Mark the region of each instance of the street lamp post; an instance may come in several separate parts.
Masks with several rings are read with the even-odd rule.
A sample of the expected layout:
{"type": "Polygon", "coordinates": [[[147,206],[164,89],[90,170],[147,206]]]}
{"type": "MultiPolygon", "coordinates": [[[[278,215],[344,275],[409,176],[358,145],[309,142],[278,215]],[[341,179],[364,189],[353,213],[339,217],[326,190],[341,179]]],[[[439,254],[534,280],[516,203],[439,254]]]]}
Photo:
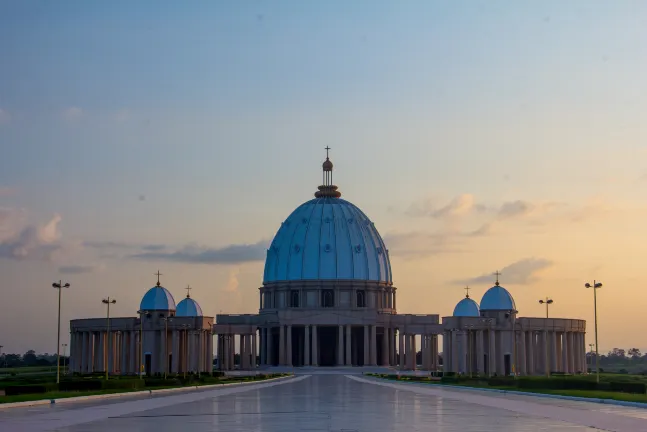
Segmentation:
{"type": "Polygon", "coordinates": [[[544,300],[539,300],[540,305],[541,304],[545,304],[546,306],[546,318],[550,317],[549,316],[549,305],[553,303],[553,300],[546,297],[546,299],[544,300]]]}
{"type": "Polygon", "coordinates": [[[58,283],[54,282],[51,287],[58,289],[58,314],[57,337],[57,381],[56,379],[57,384],[60,383],[60,326],[61,304],[61,293],[63,288],[69,288],[71,284],[67,283],[63,284],[60,279],[58,283]]]}
{"type": "Polygon", "coordinates": [[[62,343],[63,349],[63,363],[64,375],[67,375],[66,364],[66,359],[65,361],[66,355],[66,347],[69,345],[64,343],[63,345],[62,343]]]}
{"type": "Polygon", "coordinates": [[[116,300],[109,297],[107,299],[103,299],[102,302],[107,305],[107,345],[105,348],[104,360],[105,374],[106,381],[109,379],[109,366],[108,362],[110,358],[107,351],[112,350],[111,340],[110,323],[110,305],[116,303],[116,300]]]}
{"type": "Polygon", "coordinates": [[[594,316],[595,338],[595,345],[596,351],[595,355],[596,359],[596,382],[600,383],[599,382],[599,357],[598,332],[597,327],[598,329],[597,318],[597,294],[596,296],[597,289],[601,288],[604,285],[600,282],[594,280],[593,285],[587,282],[585,285],[586,288],[592,288],[594,293],[594,316]]]}

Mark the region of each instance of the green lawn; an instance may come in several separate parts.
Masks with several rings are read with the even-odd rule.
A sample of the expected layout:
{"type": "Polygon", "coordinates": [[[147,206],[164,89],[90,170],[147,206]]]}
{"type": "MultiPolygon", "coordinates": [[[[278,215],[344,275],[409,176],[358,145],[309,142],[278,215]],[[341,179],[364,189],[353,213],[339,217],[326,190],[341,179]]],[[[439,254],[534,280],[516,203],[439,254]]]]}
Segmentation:
{"type": "MultiPolygon", "coordinates": [[[[475,383],[443,383],[439,381],[414,381],[402,380],[401,382],[410,382],[422,384],[438,385],[439,386],[448,385],[479,389],[495,389],[519,392],[530,393],[549,394],[578,397],[598,399],[603,399],[632,402],[647,403],[647,394],[635,394],[620,392],[590,390],[538,389],[521,389],[516,387],[506,386],[490,386],[485,383],[481,384],[475,383]]],[[[616,379],[623,376],[630,381],[645,381],[645,376],[635,375],[601,374],[601,380],[616,379]]]]}
{"type": "Polygon", "coordinates": [[[215,383],[192,383],[187,385],[169,386],[163,386],[138,389],[109,389],[92,391],[66,392],[59,392],[61,391],[33,394],[27,394],[11,396],[0,396],[0,404],[5,403],[43,400],[58,399],[81,396],[100,395],[104,394],[123,393],[136,392],[134,391],[158,390],[172,388],[193,387],[206,385],[223,384],[249,382],[259,382],[268,379],[280,377],[280,376],[273,376],[263,379],[252,380],[238,379],[234,377],[226,377],[215,383]]]}

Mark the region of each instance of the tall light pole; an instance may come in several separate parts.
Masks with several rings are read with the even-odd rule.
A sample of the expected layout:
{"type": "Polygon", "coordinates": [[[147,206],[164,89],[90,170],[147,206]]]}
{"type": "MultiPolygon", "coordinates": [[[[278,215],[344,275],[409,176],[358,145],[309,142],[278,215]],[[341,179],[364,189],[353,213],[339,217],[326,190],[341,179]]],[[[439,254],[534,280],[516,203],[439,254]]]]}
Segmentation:
{"type": "Polygon", "coordinates": [[[67,375],[67,371],[65,365],[66,367],[66,359],[65,361],[66,355],[66,347],[69,345],[64,343],[63,345],[62,343],[63,349],[63,363],[64,375],[67,375]]]}
{"type": "Polygon", "coordinates": [[[116,300],[109,297],[107,299],[103,299],[101,302],[107,305],[107,345],[104,356],[105,376],[106,380],[110,379],[109,378],[109,366],[108,362],[109,358],[108,354],[108,350],[112,350],[111,340],[110,323],[110,305],[116,303],[116,300]]]}
{"type": "Polygon", "coordinates": [[[541,304],[545,304],[546,306],[546,318],[550,317],[549,316],[549,305],[553,303],[553,300],[546,297],[546,299],[544,300],[539,300],[540,305],[541,304]]]}
{"type": "Polygon", "coordinates": [[[600,282],[594,280],[593,285],[587,282],[585,285],[586,288],[592,288],[594,293],[594,315],[595,337],[595,346],[596,350],[595,354],[596,360],[596,382],[600,383],[599,382],[599,350],[598,352],[599,347],[598,343],[597,306],[597,297],[596,295],[597,289],[601,288],[604,285],[600,282]]]}
{"type": "Polygon", "coordinates": [[[58,283],[54,282],[51,287],[58,289],[58,314],[57,337],[57,381],[56,379],[57,384],[60,383],[60,326],[61,304],[61,294],[63,288],[69,288],[71,284],[67,283],[63,284],[60,279],[58,283]]]}

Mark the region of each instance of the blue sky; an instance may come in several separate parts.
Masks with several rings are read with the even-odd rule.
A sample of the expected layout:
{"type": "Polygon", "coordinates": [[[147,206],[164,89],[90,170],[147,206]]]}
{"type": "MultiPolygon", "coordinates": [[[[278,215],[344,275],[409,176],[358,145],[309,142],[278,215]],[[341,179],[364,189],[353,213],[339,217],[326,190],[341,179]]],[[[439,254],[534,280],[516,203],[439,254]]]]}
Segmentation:
{"type": "MultiPolygon", "coordinates": [[[[70,278],[75,288],[64,311],[65,319],[101,314],[100,297],[117,296],[117,313],[132,314],[159,266],[178,296],[189,282],[206,313],[255,311],[263,263],[257,259],[201,264],[132,259],[149,245],[164,245],[164,251],[248,251],[255,258],[291,211],[317,189],[324,146],[331,146],[336,181],[344,195],[373,218],[392,251],[394,279],[401,292],[398,304],[403,312],[448,314],[461,296],[461,281],[517,263],[528,266],[510,287],[523,314],[536,314],[535,297],[564,295],[554,306],[558,314],[590,319],[590,308],[577,288],[588,274],[612,280],[625,296],[637,295],[633,284],[640,280],[645,190],[646,158],[647,76],[647,6],[643,1],[443,2],[190,2],[59,2],[7,1],[0,4],[0,261],[6,289],[15,306],[0,305],[0,325],[28,313],[38,313],[33,326],[52,324],[49,302],[33,305],[54,278],[70,278]],[[31,238],[27,253],[17,256],[16,247],[31,238]],[[487,226],[482,237],[459,235],[487,226]],[[437,210],[451,206],[440,218],[437,210]]],[[[601,348],[633,343],[640,336],[617,323],[607,329],[601,348]]],[[[50,337],[44,333],[25,342],[16,337],[3,345],[52,351],[50,337]]],[[[610,318],[623,307],[612,298],[602,312],[610,318]]]]}

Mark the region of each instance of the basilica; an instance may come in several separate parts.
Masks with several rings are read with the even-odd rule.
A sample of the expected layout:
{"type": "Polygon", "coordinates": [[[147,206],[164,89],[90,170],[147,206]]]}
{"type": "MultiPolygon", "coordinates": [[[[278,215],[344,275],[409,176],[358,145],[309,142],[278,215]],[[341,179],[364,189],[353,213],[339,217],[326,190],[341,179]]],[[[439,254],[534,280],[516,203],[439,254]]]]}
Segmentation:
{"type": "Polygon", "coordinates": [[[531,375],[555,372],[586,373],[585,344],[586,321],[566,318],[519,318],[513,297],[499,282],[499,274],[478,303],[468,296],[458,302],[451,316],[397,314],[397,289],[393,282],[389,251],[373,222],[355,205],[341,198],[341,193],[332,181],[333,165],[328,155],[323,164],[323,180],[313,198],[297,207],[281,225],[267,251],[262,285],[259,289],[259,310],[257,314],[204,316],[201,307],[189,294],[177,306],[172,294],[158,282],[145,293],[135,317],[77,319],[70,322],[71,339],[70,364],[73,371],[83,373],[107,370],[113,374],[211,372],[214,363],[221,370],[291,367],[378,366],[403,370],[424,370],[486,375],[531,375]],[[236,363],[234,352],[241,354],[236,363]]]}

